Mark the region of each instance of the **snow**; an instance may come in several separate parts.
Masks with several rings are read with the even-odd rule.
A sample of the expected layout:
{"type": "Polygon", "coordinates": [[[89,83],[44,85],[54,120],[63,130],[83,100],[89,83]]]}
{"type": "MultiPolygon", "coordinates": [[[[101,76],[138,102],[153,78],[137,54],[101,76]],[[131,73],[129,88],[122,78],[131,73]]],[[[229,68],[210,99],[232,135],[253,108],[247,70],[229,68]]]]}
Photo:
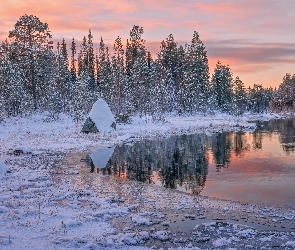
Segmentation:
{"type": "Polygon", "coordinates": [[[14,151],[20,151],[24,154],[28,154],[32,153],[31,150],[21,146],[19,146],[15,148],[14,151]]]}
{"type": "Polygon", "coordinates": [[[284,244],[286,245],[284,246],[293,247],[295,248],[295,241],[288,241],[284,244]]]}
{"type": "Polygon", "coordinates": [[[0,175],[2,175],[8,172],[9,170],[9,169],[4,162],[0,161],[0,175]]]}
{"type": "Polygon", "coordinates": [[[105,168],[114,151],[114,147],[107,148],[99,149],[93,153],[90,154],[89,156],[90,156],[92,160],[94,165],[99,168],[105,168]]]}
{"type": "Polygon", "coordinates": [[[169,240],[171,236],[169,235],[171,234],[170,231],[162,230],[164,231],[160,230],[162,231],[157,231],[150,236],[153,238],[158,239],[162,241],[164,241],[169,240]]]}
{"type": "Polygon", "coordinates": [[[98,99],[93,105],[91,110],[89,114],[89,116],[91,119],[95,124],[97,128],[100,132],[109,132],[113,130],[111,127],[112,124],[115,123],[115,119],[107,103],[102,99],[98,99]]]}
{"type": "Polygon", "coordinates": [[[240,231],[236,234],[236,236],[244,238],[247,238],[257,234],[258,233],[254,230],[252,229],[248,229],[240,231]]]}
{"type": "MultiPolygon", "coordinates": [[[[187,234],[175,232],[164,223],[174,218],[175,213],[180,214],[176,219],[209,217],[209,210],[215,216],[221,213],[230,216],[241,213],[244,205],[234,202],[203,197],[195,198],[191,195],[150,185],[145,185],[141,197],[137,197],[139,183],[126,181],[122,184],[107,176],[89,174],[89,169],[84,169],[78,164],[68,164],[63,162],[65,155],[78,158],[93,149],[99,149],[90,155],[94,164],[100,167],[104,167],[114,150],[113,144],[130,143],[143,138],[166,137],[177,134],[190,133],[212,133],[218,131],[241,129],[253,129],[253,124],[247,122],[248,120],[267,119],[275,116],[266,115],[259,117],[248,114],[238,119],[232,116],[220,114],[213,116],[176,116],[166,117],[164,123],[155,123],[151,120],[134,117],[131,124],[117,126],[117,130],[110,133],[86,134],[80,133],[82,124],[75,124],[69,116],[61,115],[58,120],[48,122],[46,112],[25,117],[10,118],[0,123],[0,172],[1,176],[0,187],[0,249],[146,249],[150,249],[154,246],[158,249],[209,249],[220,247],[243,249],[256,244],[267,244],[271,241],[278,241],[282,245],[294,247],[294,235],[287,233],[275,233],[271,238],[269,234],[262,235],[252,228],[214,223],[200,226],[187,234]],[[10,150],[20,148],[35,154],[14,155],[8,154],[10,150]],[[138,212],[138,203],[141,199],[143,204],[138,212]],[[197,247],[194,242],[199,242],[197,247]],[[236,127],[237,121],[240,127],[236,127]],[[195,240],[189,240],[194,236],[195,240]]],[[[255,214],[262,220],[276,219],[281,222],[294,223],[295,210],[245,205],[250,216],[255,214]]]]}
{"type": "Polygon", "coordinates": [[[132,218],[132,222],[133,222],[138,225],[151,225],[153,224],[151,220],[148,218],[143,217],[138,215],[134,215],[132,218]]]}
{"type": "Polygon", "coordinates": [[[231,243],[231,240],[230,239],[220,238],[218,239],[213,242],[213,246],[216,247],[222,247],[227,245],[231,243]]]}

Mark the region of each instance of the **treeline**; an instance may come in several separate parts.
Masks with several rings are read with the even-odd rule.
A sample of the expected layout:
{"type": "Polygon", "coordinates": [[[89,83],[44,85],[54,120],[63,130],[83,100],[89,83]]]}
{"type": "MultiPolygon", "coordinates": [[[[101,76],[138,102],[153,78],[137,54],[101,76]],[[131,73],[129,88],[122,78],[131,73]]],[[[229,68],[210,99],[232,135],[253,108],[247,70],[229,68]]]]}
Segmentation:
{"type": "Polygon", "coordinates": [[[234,80],[230,67],[217,62],[212,78],[210,78],[207,51],[197,32],[194,32],[191,42],[184,45],[178,45],[171,34],[161,43],[160,50],[157,54],[157,58],[153,59],[145,45],[145,41],[142,37],[144,31],[142,27],[134,26],[130,32],[130,36],[124,49],[122,40],[119,36],[114,43],[112,57],[102,37],[97,52],[93,45],[93,37],[90,30],[88,35],[84,37],[78,51],[74,37],[69,47],[64,39],[58,43],[56,51],[53,50],[50,32],[47,24],[42,22],[35,16],[23,15],[17,22],[13,30],[9,32],[9,41],[2,42],[0,49],[0,117],[16,116],[39,110],[49,111],[53,118],[62,113],[71,114],[75,120],[83,119],[89,112],[93,103],[100,97],[106,100],[114,114],[121,117],[133,115],[148,116],[159,119],[169,112],[181,115],[219,111],[241,116],[246,111],[261,113],[267,111],[274,92],[273,88],[265,88],[261,85],[255,85],[251,88],[246,88],[243,82],[237,76],[234,80]]]}

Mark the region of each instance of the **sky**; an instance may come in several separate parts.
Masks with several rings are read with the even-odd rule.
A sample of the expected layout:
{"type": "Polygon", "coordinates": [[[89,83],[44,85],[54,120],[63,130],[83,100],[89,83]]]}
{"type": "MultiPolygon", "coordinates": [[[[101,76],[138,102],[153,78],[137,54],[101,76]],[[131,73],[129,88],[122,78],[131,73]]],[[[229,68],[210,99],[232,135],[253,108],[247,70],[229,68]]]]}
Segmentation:
{"type": "Polygon", "coordinates": [[[13,29],[15,22],[24,14],[38,16],[42,22],[48,23],[55,44],[64,37],[69,46],[73,36],[76,41],[81,41],[83,37],[88,34],[88,30],[91,29],[94,42],[97,47],[101,36],[108,45],[111,50],[115,39],[120,36],[124,42],[129,38],[129,33],[134,24],[144,28],[143,37],[146,41],[146,45],[155,59],[160,47],[160,42],[172,34],[180,46],[190,42],[194,31],[198,32],[206,47],[211,73],[213,73],[218,59],[223,64],[229,65],[233,73],[234,77],[239,76],[246,86],[253,86],[253,84],[261,84],[266,87],[278,87],[286,73],[295,74],[295,0],[108,0],[27,0],[6,0],[0,2],[0,41],[4,41],[8,36],[9,31],[13,29]]]}

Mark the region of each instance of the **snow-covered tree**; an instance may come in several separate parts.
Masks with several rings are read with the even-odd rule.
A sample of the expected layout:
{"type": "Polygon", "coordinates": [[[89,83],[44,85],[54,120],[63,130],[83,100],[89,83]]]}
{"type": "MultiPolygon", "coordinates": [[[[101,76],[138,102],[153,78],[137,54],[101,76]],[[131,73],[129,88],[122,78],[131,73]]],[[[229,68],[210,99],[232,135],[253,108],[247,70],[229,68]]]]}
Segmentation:
{"type": "Polygon", "coordinates": [[[109,101],[112,97],[111,98],[113,91],[110,89],[113,88],[112,83],[112,69],[111,64],[108,47],[107,48],[102,38],[101,36],[101,40],[99,46],[98,70],[99,70],[97,74],[97,82],[98,88],[100,92],[101,97],[104,98],[109,104],[109,101]]]}
{"type": "Polygon", "coordinates": [[[30,112],[33,108],[33,101],[30,95],[24,87],[22,80],[24,76],[24,72],[20,69],[18,64],[10,60],[10,53],[9,55],[10,47],[8,43],[2,43],[0,54],[0,120],[6,117],[11,116],[16,116],[21,114],[30,112]]]}
{"type": "Polygon", "coordinates": [[[118,37],[115,41],[113,49],[114,53],[114,55],[112,58],[112,70],[114,93],[113,92],[114,97],[113,98],[115,99],[113,105],[115,110],[115,114],[120,114],[122,110],[122,90],[124,82],[124,59],[123,57],[124,53],[122,41],[120,37],[118,37]]]}
{"type": "Polygon", "coordinates": [[[243,114],[246,111],[247,107],[247,100],[248,102],[247,92],[243,82],[242,82],[238,76],[234,79],[233,86],[234,95],[233,102],[233,113],[238,116],[243,114]]]}
{"type": "Polygon", "coordinates": [[[39,91],[38,84],[43,84],[45,77],[41,61],[44,65],[44,59],[48,59],[48,55],[45,54],[50,54],[52,47],[48,43],[48,39],[51,38],[50,32],[47,23],[41,22],[39,18],[35,16],[31,15],[22,15],[16,23],[13,30],[9,32],[9,37],[11,40],[11,47],[14,60],[18,63],[19,67],[23,70],[25,70],[26,74],[22,80],[22,84],[24,85],[24,88],[29,90],[32,95],[35,109],[38,109],[39,105],[39,97],[40,93],[39,91]]]}
{"type": "Polygon", "coordinates": [[[295,75],[292,75],[288,73],[284,77],[282,82],[279,87],[277,91],[275,91],[272,97],[270,104],[270,108],[272,112],[291,111],[291,110],[294,112],[295,92],[295,75]]]}
{"type": "Polygon", "coordinates": [[[191,114],[194,111],[205,112],[208,104],[207,100],[209,96],[209,66],[208,62],[207,53],[205,49],[205,46],[202,41],[201,41],[197,32],[194,32],[193,37],[191,44],[187,44],[187,59],[186,57],[187,62],[185,82],[186,88],[186,95],[187,105],[191,114]]]}
{"type": "Polygon", "coordinates": [[[265,112],[267,107],[265,105],[265,91],[262,85],[256,84],[254,84],[253,88],[249,88],[248,98],[248,102],[249,110],[255,113],[260,113],[265,112]]]}
{"type": "Polygon", "coordinates": [[[229,67],[230,66],[223,65],[218,61],[212,77],[212,81],[211,81],[213,93],[215,100],[217,109],[223,112],[229,112],[232,110],[233,92],[233,80],[231,71],[229,67]]]}
{"type": "Polygon", "coordinates": [[[163,104],[165,103],[164,111],[171,112],[176,109],[177,104],[176,101],[178,98],[176,97],[180,90],[180,83],[177,72],[178,70],[178,50],[177,45],[172,34],[170,34],[166,39],[161,42],[160,51],[157,55],[157,62],[160,66],[161,74],[161,79],[163,92],[165,100],[163,100],[163,104]]]}

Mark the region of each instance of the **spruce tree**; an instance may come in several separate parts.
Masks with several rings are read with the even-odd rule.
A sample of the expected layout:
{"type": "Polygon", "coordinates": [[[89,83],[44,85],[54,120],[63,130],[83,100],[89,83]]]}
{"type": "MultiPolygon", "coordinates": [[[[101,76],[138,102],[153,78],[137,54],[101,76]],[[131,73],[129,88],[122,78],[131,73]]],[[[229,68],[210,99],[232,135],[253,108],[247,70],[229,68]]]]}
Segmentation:
{"type": "Polygon", "coordinates": [[[28,89],[32,95],[35,110],[38,109],[40,103],[39,102],[40,88],[38,88],[38,84],[43,84],[47,78],[44,77],[43,63],[44,65],[44,59],[49,59],[52,46],[48,46],[48,39],[51,38],[50,32],[47,23],[42,23],[38,17],[31,15],[23,15],[16,23],[13,30],[9,32],[9,38],[11,38],[12,47],[14,58],[19,65],[22,70],[26,70],[26,76],[23,80],[22,83],[26,89],[28,89]]]}
{"type": "Polygon", "coordinates": [[[164,86],[163,86],[165,98],[165,101],[163,100],[166,104],[164,108],[166,112],[171,112],[177,107],[176,100],[176,96],[179,92],[180,86],[177,73],[178,67],[178,54],[177,43],[175,42],[172,33],[166,39],[166,41],[162,41],[160,49],[157,60],[161,68],[161,80],[164,86]]]}
{"type": "Polygon", "coordinates": [[[88,87],[90,91],[96,91],[95,73],[95,61],[93,44],[92,39],[93,37],[91,33],[91,30],[89,30],[88,39],[87,44],[88,42],[87,55],[87,69],[89,77],[88,87]]]}
{"type": "Polygon", "coordinates": [[[99,65],[99,71],[97,74],[97,84],[100,91],[100,94],[102,98],[104,98],[107,103],[109,103],[109,101],[112,97],[112,91],[110,91],[112,82],[112,71],[108,48],[103,41],[102,37],[101,40],[99,47],[99,57],[98,61],[99,65]]]}
{"type": "Polygon", "coordinates": [[[247,94],[246,89],[243,82],[240,80],[238,76],[237,76],[234,81],[233,84],[234,97],[233,102],[233,110],[235,114],[236,115],[238,116],[243,114],[246,111],[247,107],[247,103],[248,99],[247,98],[247,94]]]}
{"type": "Polygon", "coordinates": [[[186,96],[187,104],[191,113],[194,111],[198,111],[205,112],[208,104],[207,100],[209,96],[209,67],[207,55],[204,44],[199,38],[199,34],[195,31],[192,39],[191,44],[187,45],[187,63],[188,65],[186,69],[186,83],[185,81],[186,89],[186,96]]]}
{"type": "Polygon", "coordinates": [[[212,77],[212,83],[211,81],[212,86],[213,94],[214,95],[216,108],[222,112],[226,112],[229,113],[232,111],[233,91],[233,80],[231,71],[229,67],[230,66],[223,65],[218,61],[212,77]]]}
{"type": "Polygon", "coordinates": [[[295,91],[295,73],[293,76],[289,73],[287,73],[284,77],[281,84],[279,86],[278,90],[274,92],[270,103],[270,108],[272,112],[275,112],[290,111],[294,112],[295,91]]]}
{"type": "Polygon", "coordinates": [[[114,55],[112,58],[112,65],[113,83],[115,91],[114,92],[115,98],[113,98],[117,101],[113,104],[115,108],[116,112],[114,113],[119,114],[120,114],[122,110],[121,108],[122,104],[122,91],[124,80],[124,60],[123,56],[124,54],[123,45],[120,37],[118,37],[115,41],[113,49],[114,53],[114,55]]]}
{"type": "Polygon", "coordinates": [[[71,48],[71,61],[70,65],[71,79],[72,84],[75,85],[75,83],[77,79],[76,62],[75,56],[76,52],[76,44],[74,38],[72,40],[71,46],[70,50],[71,48]]]}

